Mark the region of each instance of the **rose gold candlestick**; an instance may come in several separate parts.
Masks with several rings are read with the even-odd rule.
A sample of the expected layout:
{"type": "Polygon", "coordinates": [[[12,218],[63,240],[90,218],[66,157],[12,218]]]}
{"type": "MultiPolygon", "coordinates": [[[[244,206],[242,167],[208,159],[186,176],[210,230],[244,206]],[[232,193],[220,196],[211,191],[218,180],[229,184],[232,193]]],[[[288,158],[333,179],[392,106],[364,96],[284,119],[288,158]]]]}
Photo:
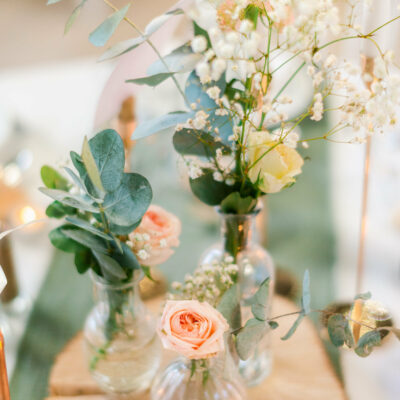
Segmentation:
{"type": "Polygon", "coordinates": [[[10,396],[8,379],[7,372],[5,354],[4,339],[3,335],[0,330],[0,400],[10,400],[10,396]]]}

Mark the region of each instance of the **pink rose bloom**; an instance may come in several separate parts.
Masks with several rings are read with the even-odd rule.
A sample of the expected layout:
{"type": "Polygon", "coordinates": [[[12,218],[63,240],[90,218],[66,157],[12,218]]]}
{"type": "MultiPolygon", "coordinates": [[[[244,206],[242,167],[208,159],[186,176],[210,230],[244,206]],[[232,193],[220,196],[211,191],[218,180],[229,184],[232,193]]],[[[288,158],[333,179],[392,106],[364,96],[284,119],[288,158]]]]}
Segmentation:
{"type": "Polygon", "coordinates": [[[158,333],[163,344],[164,348],[175,351],[190,359],[202,359],[215,356],[217,353],[224,350],[224,333],[229,330],[229,326],[222,314],[206,302],[200,302],[196,300],[186,300],[182,301],[167,301],[161,319],[158,329],[158,333]]]}
{"type": "Polygon", "coordinates": [[[181,232],[181,224],[179,219],[174,215],[168,212],[161,207],[156,205],[150,205],[147,211],[144,215],[138,228],[128,236],[133,250],[137,256],[140,263],[147,266],[155,266],[164,263],[174,252],[170,247],[177,247],[180,243],[178,238],[181,232]]]}

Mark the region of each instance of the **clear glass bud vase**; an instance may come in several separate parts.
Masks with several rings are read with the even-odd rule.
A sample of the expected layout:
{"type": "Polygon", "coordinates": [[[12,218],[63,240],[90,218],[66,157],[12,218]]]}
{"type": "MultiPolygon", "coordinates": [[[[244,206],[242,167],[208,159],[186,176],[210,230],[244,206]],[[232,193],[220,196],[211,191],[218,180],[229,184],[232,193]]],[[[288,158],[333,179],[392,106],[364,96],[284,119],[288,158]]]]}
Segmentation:
{"type": "MultiPolygon", "coordinates": [[[[269,304],[271,305],[274,287],[274,263],[269,253],[259,244],[256,225],[256,219],[262,209],[260,207],[251,213],[241,215],[224,213],[217,207],[221,220],[221,240],[204,252],[200,260],[200,264],[211,264],[216,261],[220,261],[228,256],[232,257],[233,262],[239,266],[239,281],[242,299],[242,324],[252,317],[251,307],[246,304],[246,300],[252,297],[266,278],[270,278],[269,304]]],[[[247,386],[254,386],[259,384],[270,374],[272,365],[271,344],[270,332],[268,331],[250,358],[245,361],[240,360],[239,365],[240,372],[247,386]]]]}
{"type": "Polygon", "coordinates": [[[94,290],[95,305],[86,320],[84,330],[85,346],[90,370],[93,377],[105,392],[121,395],[125,398],[129,398],[148,389],[159,367],[161,358],[161,346],[155,328],[156,324],[155,319],[142,302],[139,292],[139,283],[143,276],[142,271],[135,271],[133,278],[129,283],[119,284],[109,283],[94,273],[91,274],[94,290]]]}
{"type": "Polygon", "coordinates": [[[151,400],[245,400],[247,397],[244,383],[238,372],[237,365],[234,361],[229,350],[225,350],[216,356],[207,359],[197,360],[192,360],[182,357],[177,359],[167,366],[156,378],[152,386],[151,393],[151,400]]]}

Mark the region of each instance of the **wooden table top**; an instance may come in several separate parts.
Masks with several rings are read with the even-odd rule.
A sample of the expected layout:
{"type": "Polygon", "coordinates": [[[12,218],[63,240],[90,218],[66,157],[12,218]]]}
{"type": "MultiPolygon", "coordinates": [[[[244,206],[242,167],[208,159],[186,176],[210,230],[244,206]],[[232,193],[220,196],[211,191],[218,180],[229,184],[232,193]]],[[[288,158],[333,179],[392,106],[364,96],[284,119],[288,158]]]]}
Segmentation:
{"type": "MultiPolygon", "coordinates": [[[[316,330],[311,321],[306,319],[299,328],[292,338],[287,341],[279,340],[288,330],[296,317],[281,318],[279,328],[273,332],[273,349],[274,361],[272,373],[262,384],[248,390],[248,399],[256,400],[345,400],[346,396],[342,385],[335,373],[316,330]]],[[[103,394],[91,377],[89,373],[82,349],[82,334],[78,334],[75,338],[71,340],[57,358],[51,372],[49,383],[50,397],[46,400],[109,400],[108,396],[103,394]]],[[[274,303],[274,315],[286,314],[297,310],[296,306],[288,300],[277,296],[274,303]]],[[[153,299],[147,303],[150,310],[157,312],[160,307],[160,299],[153,299]]],[[[175,355],[170,352],[165,352],[162,365],[165,366],[175,355]]],[[[143,396],[143,400],[150,400],[148,393],[143,396]]]]}

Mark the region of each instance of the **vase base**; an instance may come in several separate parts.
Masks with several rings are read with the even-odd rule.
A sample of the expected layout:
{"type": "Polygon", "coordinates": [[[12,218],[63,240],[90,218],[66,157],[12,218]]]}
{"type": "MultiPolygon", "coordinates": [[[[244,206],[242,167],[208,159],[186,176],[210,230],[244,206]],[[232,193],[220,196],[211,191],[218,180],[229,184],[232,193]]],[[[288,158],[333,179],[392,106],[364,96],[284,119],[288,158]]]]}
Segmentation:
{"type": "Polygon", "coordinates": [[[251,387],[259,385],[263,381],[269,376],[272,370],[272,356],[270,352],[266,352],[258,357],[253,357],[245,361],[240,360],[239,367],[240,373],[247,387],[251,387]]]}

